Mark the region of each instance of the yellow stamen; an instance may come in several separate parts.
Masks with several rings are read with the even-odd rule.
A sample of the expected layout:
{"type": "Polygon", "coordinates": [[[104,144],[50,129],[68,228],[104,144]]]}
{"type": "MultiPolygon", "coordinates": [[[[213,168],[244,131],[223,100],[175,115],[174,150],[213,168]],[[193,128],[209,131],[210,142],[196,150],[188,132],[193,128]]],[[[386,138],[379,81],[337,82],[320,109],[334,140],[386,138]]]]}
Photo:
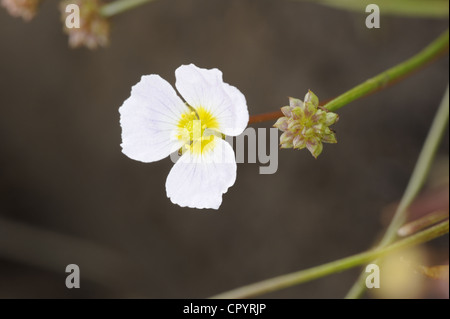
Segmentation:
{"type": "Polygon", "coordinates": [[[177,138],[186,142],[184,146],[185,150],[190,149],[192,153],[200,154],[212,148],[214,145],[214,135],[212,134],[205,135],[205,130],[215,131],[219,129],[219,124],[217,120],[209,111],[202,107],[195,109],[189,106],[188,106],[191,111],[182,114],[177,126],[178,126],[178,131],[177,138]]]}

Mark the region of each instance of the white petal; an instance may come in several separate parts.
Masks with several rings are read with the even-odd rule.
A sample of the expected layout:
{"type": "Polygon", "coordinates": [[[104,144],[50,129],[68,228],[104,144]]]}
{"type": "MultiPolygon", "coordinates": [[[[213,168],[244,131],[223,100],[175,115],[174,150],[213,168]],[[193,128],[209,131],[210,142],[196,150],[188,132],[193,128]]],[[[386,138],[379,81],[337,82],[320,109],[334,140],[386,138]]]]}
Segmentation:
{"type": "Polygon", "coordinates": [[[166,183],[166,189],[167,195],[173,203],[177,204],[183,207],[200,208],[207,208],[218,209],[222,202],[222,194],[226,193],[229,187],[233,185],[235,181],[237,168],[234,155],[234,151],[228,143],[220,138],[215,138],[215,146],[208,152],[204,152],[200,155],[196,155],[188,151],[175,163],[168,176],[166,183]]]}
{"type": "Polygon", "coordinates": [[[226,83],[222,83],[224,84],[224,88],[226,92],[232,101],[232,103],[234,110],[234,114],[235,122],[233,130],[228,135],[226,132],[222,132],[227,135],[234,136],[240,135],[245,129],[247,127],[249,120],[249,114],[247,105],[245,97],[237,88],[226,83]]]}
{"type": "Polygon", "coordinates": [[[133,86],[130,96],[119,109],[120,115],[120,121],[122,129],[122,152],[132,159],[144,162],[151,162],[159,160],[166,157],[181,147],[183,142],[176,138],[178,121],[181,119],[181,114],[187,111],[186,106],[169,83],[157,75],[150,75],[142,77],[140,82],[133,86]]]}
{"type": "Polygon", "coordinates": [[[209,111],[217,120],[219,124],[219,131],[227,135],[234,136],[241,134],[247,125],[249,117],[245,97],[238,89],[222,81],[222,72],[217,69],[204,69],[196,67],[194,64],[180,66],[176,71],[176,88],[189,105],[195,108],[202,107],[209,111]]]}

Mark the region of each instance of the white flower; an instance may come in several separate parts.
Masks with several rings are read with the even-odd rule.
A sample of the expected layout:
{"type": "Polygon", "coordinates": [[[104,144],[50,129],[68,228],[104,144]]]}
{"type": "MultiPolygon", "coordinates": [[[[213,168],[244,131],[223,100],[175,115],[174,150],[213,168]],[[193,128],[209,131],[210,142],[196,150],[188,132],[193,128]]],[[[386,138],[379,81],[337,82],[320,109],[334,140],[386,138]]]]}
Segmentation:
{"type": "Polygon", "coordinates": [[[187,103],[181,100],[169,83],[157,75],[142,76],[141,81],[132,88],[131,95],[119,109],[122,132],[122,152],[132,159],[144,162],[151,162],[160,160],[181,149],[183,154],[170,171],[166,183],[166,192],[172,202],[183,207],[218,209],[222,201],[222,196],[235,181],[237,168],[233,148],[223,139],[223,135],[238,136],[246,128],[249,118],[245,97],[238,89],[223,82],[222,72],[217,69],[203,69],[192,64],[179,67],[176,71],[176,87],[187,103]]]}

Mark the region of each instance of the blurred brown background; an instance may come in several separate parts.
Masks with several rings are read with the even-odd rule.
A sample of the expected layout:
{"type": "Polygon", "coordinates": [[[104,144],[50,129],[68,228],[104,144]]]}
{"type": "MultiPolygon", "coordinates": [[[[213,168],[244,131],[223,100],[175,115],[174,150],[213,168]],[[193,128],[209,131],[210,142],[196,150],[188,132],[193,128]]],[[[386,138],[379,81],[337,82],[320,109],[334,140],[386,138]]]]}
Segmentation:
{"type": "MultiPolygon", "coordinates": [[[[339,145],[327,145],[317,161],[306,151],[281,150],[279,154],[279,169],[275,175],[258,175],[258,164],[239,164],[236,183],[228,192],[219,211],[196,210],[175,206],[166,197],[164,183],[173,162],[168,159],[149,164],[133,161],[122,154],[118,109],[142,74],[159,74],[173,84],[175,69],[182,64],[194,63],[203,68],[217,67],[223,71],[225,81],[239,88],[246,96],[251,114],[273,111],[288,103],[288,96],[302,98],[310,88],[323,100],[334,97],[364,80],[413,55],[448,27],[448,20],[419,19],[381,16],[381,29],[365,29],[365,15],[341,11],[308,3],[272,0],[160,0],[112,18],[111,46],[95,51],[68,48],[56,2],[46,0],[35,19],[28,23],[0,11],[0,298],[96,298],[100,297],[203,298],[262,279],[313,266],[368,249],[383,229],[381,211],[401,197],[448,81],[448,56],[395,86],[349,105],[339,111],[340,121],[336,126],[339,145]],[[64,268],[72,262],[81,267],[81,289],[66,289],[64,268]]],[[[342,298],[358,274],[356,269],[264,296],[272,298],[342,298]]],[[[448,168],[448,132],[437,156],[444,171],[448,168]]],[[[434,242],[434,249],[448,250],[448,237],[434,242]]]]}

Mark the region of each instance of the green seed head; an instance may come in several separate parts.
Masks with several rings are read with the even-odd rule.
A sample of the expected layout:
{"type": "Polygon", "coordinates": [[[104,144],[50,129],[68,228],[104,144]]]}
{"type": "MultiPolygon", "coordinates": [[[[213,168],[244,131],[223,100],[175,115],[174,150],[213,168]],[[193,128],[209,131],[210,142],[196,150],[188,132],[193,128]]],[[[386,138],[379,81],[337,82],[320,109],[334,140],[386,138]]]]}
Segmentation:
{"type": "Polygon", "coordinates": [[[337,114],[319,107],[319,99],[313,92],[309,90],[303,101],[295,98],[289,98],[289,106],[282,107],[281,110],[284,116],[278,119],[274,126],[284,132],[280,138],[280,142],[281,148],[289,148],[300,149],[307,148],[316,159],[323,151],[323,142],[328,143],[337,143],[335,133],[329,127],[337,122],[339,118],[337,114]]]}

